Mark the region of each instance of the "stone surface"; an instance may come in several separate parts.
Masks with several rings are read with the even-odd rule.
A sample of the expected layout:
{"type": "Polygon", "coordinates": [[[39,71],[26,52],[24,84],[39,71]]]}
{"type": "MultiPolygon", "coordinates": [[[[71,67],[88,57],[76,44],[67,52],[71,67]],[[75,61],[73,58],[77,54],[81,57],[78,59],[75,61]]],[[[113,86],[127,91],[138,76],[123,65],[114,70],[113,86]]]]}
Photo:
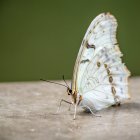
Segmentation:
{"type": "Polygon", "coordinates": [[[73,121],[73,108],[71,108],[71,111],[68,111],[69,105],[64,103],[63,103],[59,114],[56,114],[60,99],[65,99],[69,100],[69,97],[66,92],[66,89],[63,87],[43,82],[30,82],[8,83],[1,83],[0,86],[0,140],[56,140],[54,139],[61,140],[65,139],[74,140],[107,140],[111,139],[116,140],[120,139],[127,140],[140,140],[140,78],[130,78],[130,90],[132,97],[132,99],[119,107],[111,107],[101,111],[97,113],[103,117],[95,117],[88,113],[83,112],[81,108],[78,109],[77,114],[77,119],[73,121]]]}

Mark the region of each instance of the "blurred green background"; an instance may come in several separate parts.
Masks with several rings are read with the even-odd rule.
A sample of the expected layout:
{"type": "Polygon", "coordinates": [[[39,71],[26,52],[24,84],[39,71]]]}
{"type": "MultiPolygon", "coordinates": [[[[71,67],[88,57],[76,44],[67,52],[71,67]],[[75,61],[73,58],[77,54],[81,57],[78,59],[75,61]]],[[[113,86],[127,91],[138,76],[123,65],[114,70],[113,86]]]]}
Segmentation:
{"type": "Polygon", "coordinates": [[[109,12],[113,14],[117,18],[119,26],[118,29],[117,38],[120,45],[121,50],[124,55],[123,60],[126,64],[130,70],[133,76],[140,74],[140,44],[140,0],[130,0],[126,1],[120,0],[43,0],[45,1],[39,0],[38,1],[32,0],[0,0],[0,81],[22,81],[37,80],[41,78],[50,79],[62,79],[62,75],[64,74],[67,80],[72,78],[73,69],[76,57],[83,37],[91,21],[99,14],[103,12],[109,12]]]}

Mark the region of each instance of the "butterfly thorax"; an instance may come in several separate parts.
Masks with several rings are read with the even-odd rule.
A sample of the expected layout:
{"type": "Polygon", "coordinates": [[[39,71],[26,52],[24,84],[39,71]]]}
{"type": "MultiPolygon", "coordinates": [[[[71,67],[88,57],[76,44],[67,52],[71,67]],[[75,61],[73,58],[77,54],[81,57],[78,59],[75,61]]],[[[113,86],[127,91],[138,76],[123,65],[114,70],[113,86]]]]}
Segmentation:
{"type": "Polygon", "coordinates": [[[72,95],[72,99],[74,104],[76,104],[77,100],[77,92],[75,90],[72,95]]]}
{"type": "Polygon", "coordinates": [[[79,105],[82,99],[82,95],[79,95],[77,91],[71,91],[73,90],[68,88],[67,91],[69,96],[70,94],[72,98],[72,103],[78,105],[79,105]]]}

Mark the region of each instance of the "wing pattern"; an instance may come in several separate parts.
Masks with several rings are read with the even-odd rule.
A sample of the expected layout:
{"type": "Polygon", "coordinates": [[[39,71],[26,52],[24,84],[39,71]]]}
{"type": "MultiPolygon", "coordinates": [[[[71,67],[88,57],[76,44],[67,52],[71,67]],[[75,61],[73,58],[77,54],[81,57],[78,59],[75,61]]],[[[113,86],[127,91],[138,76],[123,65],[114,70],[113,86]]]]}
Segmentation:
{"type": "Polygon", "coordinates": [[[128,78],[130,74],[125,65],[126,64],[123,64],[121,59],[122,55],[117,42],[116,37],[117,22],[114,16],[108,13],[103,13],[98,16],[93,20],[88,29],[85,35],[83,40],[79,51],[74,69],[74,72],[72,85],[72,89],[77,92],[84,97],[87,98],[92,101],[94,100],[94,104],[95,108],[99,110],[99,109],[104,108],[110,105],[114,104],[119,101],[122,101],[130,97],[128,93],[128,78]],[[101,101],[101,105],[96,107],[96,105],[95,105],[97,101],[101,101]]]}

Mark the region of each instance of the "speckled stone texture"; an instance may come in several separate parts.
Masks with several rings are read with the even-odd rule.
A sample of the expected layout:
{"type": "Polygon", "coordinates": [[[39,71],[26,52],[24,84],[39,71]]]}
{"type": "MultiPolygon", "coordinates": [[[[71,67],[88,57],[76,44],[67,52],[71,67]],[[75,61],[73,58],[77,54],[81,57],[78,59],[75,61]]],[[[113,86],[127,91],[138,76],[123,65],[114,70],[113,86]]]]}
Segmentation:
{"type": "MultiPolygon", "coordinates": [[[[130,90],[132,99],[119,107],[111,107],[107,109],[97,112],[103,117],[95,117],[90,114],[85,112],[79,107],[77,113],[77,119],[73,121],[73,114],[74,110],[72,106],[71,111],[68,111],[69,105],[63,102],[59,114],[56,114],[60,99],[70,100],[70,97],[67,95],[65,87],[63,87],[56,85],[43,82],[24,82],[4,83],[0,83],[0,140],[113,140],[140,140],[140,77],[130,78],[130,90]]],[[[56,81],[62,83],[64,81],[56,81]]]]}

